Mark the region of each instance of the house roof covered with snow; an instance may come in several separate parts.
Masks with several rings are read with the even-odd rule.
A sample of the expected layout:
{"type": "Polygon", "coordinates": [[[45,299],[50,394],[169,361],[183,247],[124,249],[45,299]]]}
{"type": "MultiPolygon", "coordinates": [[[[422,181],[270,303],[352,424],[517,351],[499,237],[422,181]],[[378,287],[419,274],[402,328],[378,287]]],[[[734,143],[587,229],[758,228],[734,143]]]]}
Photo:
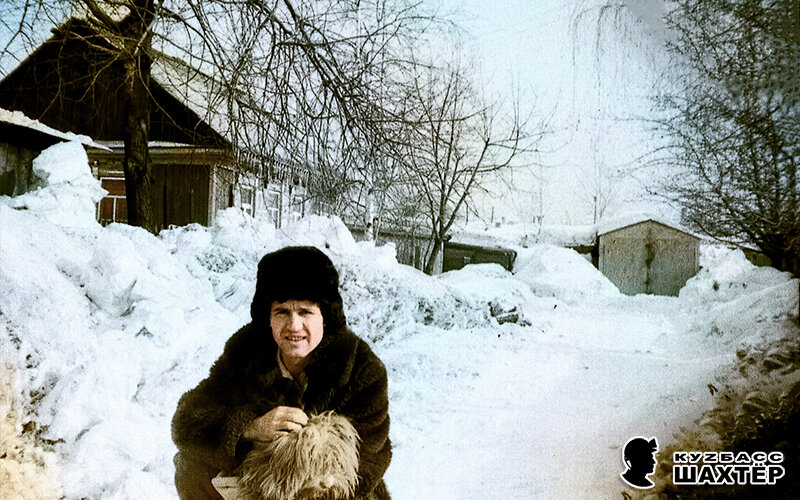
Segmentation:
{"type": "Polygon", "coordinates": [[[106,150],[110,149],[105,146],[94,141],[88,136],[65,132],[55,129],[30,118],[20,111],[10,111],[0,107],[0,123],[31,130],[40,133],[65,141],[76,141],[84,145],[106,150]]]}
{"type": "Polygon", "coordinates": [[[612,219],[598,223],[596,227],[597,237],[622,229],[642,223],[650,221],[676,230],[695,238],[702,240],[707,239],[704,236],[690,230],[677,223],[668,221],[660,217],[651,215],[632,215],[628,216],[612,219]]]}
{"type": "Polygon", "coordinates": [[[493,226],[480,223],[471,223],[454,230],[452,239],[454,243],[488,246],[525,246],[536,243],[543,243],[572,248],[590,246],[595,244],[595,230],[593,225],[562,225],[523,223],[498,223],[493,226]]]}

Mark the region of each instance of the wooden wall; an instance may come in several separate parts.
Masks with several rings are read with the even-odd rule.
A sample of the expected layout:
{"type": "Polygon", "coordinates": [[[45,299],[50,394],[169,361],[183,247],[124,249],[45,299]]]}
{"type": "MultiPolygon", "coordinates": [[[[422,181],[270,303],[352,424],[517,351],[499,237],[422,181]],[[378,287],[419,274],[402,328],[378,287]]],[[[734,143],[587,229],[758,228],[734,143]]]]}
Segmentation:
{"type": "MultiPolygon", "coordinates": [[[[189,223],[210,224],[215,212],[213,194],[215,173],[228,159],[226,151],[217,149],[204,150],[190,147],[176,147],[163,146],[151,148],[154,182],[152,201],[155,218],[159,223],[158,229],[163,229],[173,225],[185,225],[189,223]]],[[[88,152],[89,160],[96,175],[109,193],[99,204],[98,218],[103,225],[112,222],[126,222],[124,179],[122,167],[123,152],[121,147],[115,145],[110,152],[90,148],[88,152]]]]}

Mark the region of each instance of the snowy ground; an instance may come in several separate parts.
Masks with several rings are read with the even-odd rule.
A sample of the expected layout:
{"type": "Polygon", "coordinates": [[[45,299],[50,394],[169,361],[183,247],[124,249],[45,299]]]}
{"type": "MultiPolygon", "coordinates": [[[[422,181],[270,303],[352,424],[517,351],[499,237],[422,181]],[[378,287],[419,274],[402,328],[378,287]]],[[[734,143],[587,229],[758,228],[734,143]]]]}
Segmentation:
{"type": "Polygon", "coordinates": [[[538,318],[531,327],[485,328],[456,333],[441,340],[441,364],[449,364],[453,343],[465,343],[484,357],[470,378],[447,383],[430,395],[435,397],[419,403],[419,409],[432,424],[421,434],[409,433],[407,446],[415,451],[407,454],[400,450],[388,478],[399,498],[422,498],[434,491],[436,498],[585,498],[610,497],[623,488],[618,476],[621,471],[621,444],[634,435],[656,436],[665,441],[681,425],[686,425],[712,402],[706,384],[714,380],[712,370],[733,357],[730,353],[699,354],[695,339],[674,340],[682,335],[683,314],[679,300],[653,297],[619,298],[614,301],[577,307],[561,306],[538,318]],[[426,481],[414,480],[421,474],[429,477],[426,481]],[[462,338],[469,334],[472,348],[462,338]]]}
{"type": "Polygon", "coordinates": [[[714,403],[707,384],[718,384],[742,344],[760,344],[773,335],[772,323],[797,314],[797,282],[774,270],[753,268],[736,252],[717,250],[704,253],[704,270],[686,286],[679,297],[623,296],[578,253],[545,245],[522,249],[514,275],[493,264],[473,266],[433,278],[396,263],[391,249],[355,243],[340,221],[311,216],[279,232],[233,211],[224,212],[213,229],[194,225],[162,232],[159,238],[122,224],[102,228],[94,222],[94,202],[102,193],[90,175],[81,146],[66,143],[49,149],[36,163],[41,189],[17,198],[0,197],[0,415],[0,498],[174,498],[169,425],[178,397],[204,377],[228,336],[247,319],[258,259],[266,252],[291,244],[312,244],[327,250],[340,270],[347,315],[351,326],[372,344],[389,371],[394,458],[385,478],[394,499],[620,498],[621,446],[633,435],[656,436],[662,445],[714,403]],[[512,312],[517,322],[498,324],[496,317],[512,312]]]}

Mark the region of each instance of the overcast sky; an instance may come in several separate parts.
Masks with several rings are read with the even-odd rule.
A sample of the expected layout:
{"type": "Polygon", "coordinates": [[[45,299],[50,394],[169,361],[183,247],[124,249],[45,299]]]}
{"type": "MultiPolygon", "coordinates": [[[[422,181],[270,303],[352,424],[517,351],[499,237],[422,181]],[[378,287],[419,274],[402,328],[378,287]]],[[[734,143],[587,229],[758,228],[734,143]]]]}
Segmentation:
{"type": "Polygon", "coordinates": [[[639,171],[642,161],[636,159],[654,146],[640,118],[649,115],[649,94],[654,75],[658,70],[658,24],[662,12],[658,0],[637,0],[637,11],[623,14],[620,28],[609,23],[600,31],[602,54],[596,52],[598,31],[596,1],[583,1],[582,20],[575,26],[576,11],[571,2],[560,0],[499,0],[491,3],[478,0],[447,1],[443,4],[454,11],[457,22],[466,29],[466,52],[475,55],[493,91],[508,95],[516,85],[523,91],[523,105],[542,113],[555,112],[551,123],[556,132],[544,146],[537,159],[548,166],[538,171],[545,176],[542,183],[520,174],[515,177],[516,194],[485,200],[485,212],[512,220],[528,220],[537,213],[543,215],[546,223],[591,223],[594,215],[592,206],[594,165],[599,165],[606,175],[614,177],[610,182],[616,192],[608,215],[628,215],[632,212],[662,212],[666,209],[642,198],[642,184],[653,180],[642,174],[634,175],[631,170],[639,171]],[[541,209],[537,200],[541,185],[541,209]]]}

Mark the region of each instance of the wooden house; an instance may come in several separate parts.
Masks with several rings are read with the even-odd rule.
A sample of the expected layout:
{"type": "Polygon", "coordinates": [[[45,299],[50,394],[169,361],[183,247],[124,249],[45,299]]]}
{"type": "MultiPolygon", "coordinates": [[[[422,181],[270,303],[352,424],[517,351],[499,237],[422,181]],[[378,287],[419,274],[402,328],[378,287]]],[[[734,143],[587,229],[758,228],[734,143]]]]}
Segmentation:
{"type": "Polygon", "coordinates": [[[699,270],[699,246],[701,239],[687,231],[653,219],[647,219],[631,223],[606,225],[598,230],[598,269],[626,295],[648,294],[676,296],[689,278],[693,277],[699,270]]]}
{"type": "MultiPolygon", "coordinates": [[[[311,208],[303,191],[308,169],[240,161],[243,156],[241,151],[235,151],[229,139],[224,117],[217,110],[222,106],[208,100],[213,95],[212,80],[177,59],[154,52],[150,79],[151,109],[149,144],[154,180],[152,204],[160,228],[194,222],[206,225],[212,224],[216,211],[237,205],[255,216],[261,214],[272,218],[277,226],[302,215],[311,208]]],[[[123,170],[124,104],[120,90],[124,83],[124,69],[120,60],[109,56],[110,42],[96,32],[83,20],[73,18],[53,31],[53,36],[41,45],[0,82],[0,107],[21,111],[32,118],[55,128],[89,136],[108,149],[91,148],[87,151],[93,170],[109,194],[98,206],[98,218],[103,223],[127,221],[123,170]]]]}

